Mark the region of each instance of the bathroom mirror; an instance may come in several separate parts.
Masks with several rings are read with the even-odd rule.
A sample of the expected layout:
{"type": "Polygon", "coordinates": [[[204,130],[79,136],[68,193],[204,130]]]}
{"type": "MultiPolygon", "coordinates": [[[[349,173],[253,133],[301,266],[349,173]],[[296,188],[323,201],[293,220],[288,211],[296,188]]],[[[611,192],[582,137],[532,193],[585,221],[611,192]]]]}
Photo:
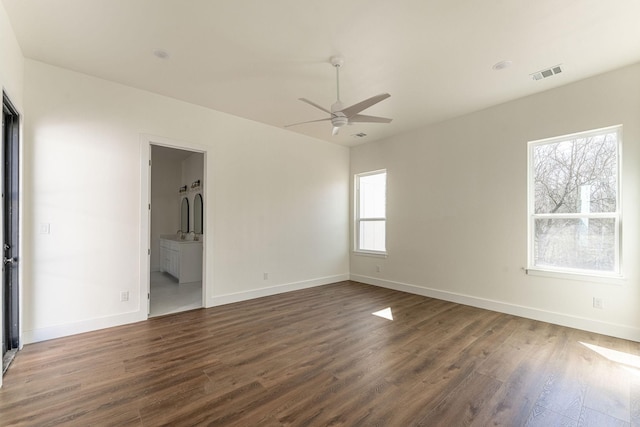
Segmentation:
{"type": "Polygon", "coordinates": [[[180,230],[185,233],[189,233],[189,203],[188,198],[184,197],[182,200],[181,205],[181,221],[180,230]]]}
{"type": "Polygon", "coordinates": [[[194,232],[197,234],[203,234],[203,201],[201,193],[197,193],[194,198],[194,232]]]}

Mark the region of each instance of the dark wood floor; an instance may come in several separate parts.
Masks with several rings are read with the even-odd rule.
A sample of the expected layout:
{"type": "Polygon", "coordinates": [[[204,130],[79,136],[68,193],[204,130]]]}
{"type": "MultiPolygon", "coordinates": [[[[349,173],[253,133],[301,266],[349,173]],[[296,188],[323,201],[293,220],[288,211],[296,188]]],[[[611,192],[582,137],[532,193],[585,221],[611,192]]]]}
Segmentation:
{"type": "Polygon", "coordinates": [[[329,426],[436,426],[487,425],[520,426],[619,426],[640,425],[640,344],[465,306],[351,282],[344,282],[210,309],[197,310],[130,325],[24,346],[7,373],[0,394],[0,424],[38,426],[63,425],[110,425],[329,426]],[[390,306],[393,321],[370,314],[390,306]]]}

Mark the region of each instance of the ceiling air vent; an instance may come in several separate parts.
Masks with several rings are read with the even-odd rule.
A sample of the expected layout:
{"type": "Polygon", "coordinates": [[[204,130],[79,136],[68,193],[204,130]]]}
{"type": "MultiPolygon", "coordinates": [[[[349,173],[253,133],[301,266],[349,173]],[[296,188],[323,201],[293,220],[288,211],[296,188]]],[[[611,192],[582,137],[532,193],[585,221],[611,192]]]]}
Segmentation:
{"type": "Polygon", "coordinates": [[[560,73],[563,71],[561,65],[557,65],[531,74],[532,79],[535,80],[541,80],[545,78],[547,78],[560,73]]]}

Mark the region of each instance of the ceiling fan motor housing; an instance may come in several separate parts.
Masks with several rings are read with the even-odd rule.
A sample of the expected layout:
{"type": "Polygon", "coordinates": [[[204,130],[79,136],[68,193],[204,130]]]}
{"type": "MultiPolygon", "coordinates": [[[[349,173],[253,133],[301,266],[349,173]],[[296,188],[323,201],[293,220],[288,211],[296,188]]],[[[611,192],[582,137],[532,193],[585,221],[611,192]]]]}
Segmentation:
{"type": "Polygon", "coordinates": [[[339,100],[331,105],[331,111],[332,115],[331,122],[334,128],[341,127],[348,123],[348,117],[341,111],[344,107],[341,101],[339,100]]]}
{"type": "Polygon", "coordinates": [[[334,127],[341,127],[347,124],[348,124],[348,119],[345,115],[340,112],[336,113],[333,114],[335,115],[331,118],[331,122],[333,126],[334,127]]]}

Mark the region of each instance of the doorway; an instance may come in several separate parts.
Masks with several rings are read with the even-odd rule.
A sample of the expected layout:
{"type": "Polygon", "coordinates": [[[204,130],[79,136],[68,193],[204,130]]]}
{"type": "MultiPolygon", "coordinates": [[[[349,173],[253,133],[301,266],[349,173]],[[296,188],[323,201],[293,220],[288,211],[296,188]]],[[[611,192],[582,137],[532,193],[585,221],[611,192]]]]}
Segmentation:
{"type": "Polygon", "coordinates": [[[2,242],[3,246],[2,269],[2,368],[3,375],[19,348],[19,276],[18,272],[19,236],[19,140],[20,116],[7,96],[3,91],[2,140],[2,211],[1,218],[2,242]]]}
{"type": "Polygon", "coordinates": [[[203,307],[204,282],[203,265],[203,249],[205,236],[203,222],[204,153],[181,148],[150,144],[150,162],[149,259],[149,304],[148,317],[154,317],[203,307]]]}

